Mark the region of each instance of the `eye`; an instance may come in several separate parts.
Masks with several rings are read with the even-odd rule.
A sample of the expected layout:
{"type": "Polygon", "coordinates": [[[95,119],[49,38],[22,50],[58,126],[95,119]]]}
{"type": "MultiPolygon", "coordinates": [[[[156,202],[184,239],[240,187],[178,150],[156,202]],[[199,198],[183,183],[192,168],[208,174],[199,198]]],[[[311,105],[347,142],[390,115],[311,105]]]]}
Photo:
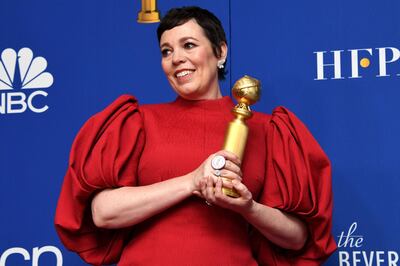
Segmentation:
{"type": "Polygon", "coordinates": [[[162,57],[167,57],[171,52],[171,50],[167,48],[165,48],[161,50],[162,57]]]}
{"type": "Polygon", "coordinates": [[[191,42],[187,42],[184,44],[184,48],[187,49],[191,49],[197,46],[193,43],[191,42]]]}

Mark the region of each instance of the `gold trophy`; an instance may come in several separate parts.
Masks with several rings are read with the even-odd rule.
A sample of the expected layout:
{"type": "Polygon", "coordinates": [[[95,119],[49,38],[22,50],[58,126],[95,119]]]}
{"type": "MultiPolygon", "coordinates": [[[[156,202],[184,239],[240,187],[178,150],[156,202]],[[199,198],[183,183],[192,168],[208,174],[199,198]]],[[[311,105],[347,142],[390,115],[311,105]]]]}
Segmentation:
{"type": "MultiPolygon", "coordinates": [[[[259,100],[261,93],[261,86],[259,81],[249,76],[246,75],[237,81],[232,88],[232,94],[238,103],[232,110],[233,115],[236,116],[234,120],[230,122],[226,131],[225,139],[223,149],[231,152],[237,155],[242,160],[247,140],[248,132],[249,130],[246,124],[247,119],[251,118],[252,114],[250,106],[259,100]]],[[[233,197],[240,197],[240,195],[233,189],[222,187],[223,194],[233,197]]],[[[230,183],[230,179],[221,177],[226,181],[230,183]]]]}
{"type": "Polygon", "coordinates": [[[155,23],[160,21],[160,14],[157,8],[157,1],[155,0],[143,0],[141,1],[142,5],[141,10],[138,14],[138,19],[136,20],[140,23],[155,23]]]}

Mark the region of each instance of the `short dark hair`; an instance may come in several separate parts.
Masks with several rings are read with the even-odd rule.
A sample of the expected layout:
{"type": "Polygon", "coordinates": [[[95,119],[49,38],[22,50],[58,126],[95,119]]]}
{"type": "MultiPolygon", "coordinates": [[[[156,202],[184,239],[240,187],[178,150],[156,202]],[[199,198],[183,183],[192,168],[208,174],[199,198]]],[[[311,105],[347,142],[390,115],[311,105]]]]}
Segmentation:
{"type": "MultiPolygon", "coordinates": [[[[203,30],[206,36],[211,43],[214,55],[218,58],[221,56],[221,44],[223,43],[227,44],[225,32],[220,21],[214,14],[207,10],[199,7],[193,6],[188,7],[174,8],[169,10],[166,14],[162,19],[157,29],[157,34],[158,40],[160,43],[161,36],[164,32],[173,28],[181,25],[187,22],[193,18],[197,23],[203,30]]],[[[224,81],[226,72],[225,68],[226,64],[226,60],[223,68],[218,70],[218,78],[224,81]]]]}

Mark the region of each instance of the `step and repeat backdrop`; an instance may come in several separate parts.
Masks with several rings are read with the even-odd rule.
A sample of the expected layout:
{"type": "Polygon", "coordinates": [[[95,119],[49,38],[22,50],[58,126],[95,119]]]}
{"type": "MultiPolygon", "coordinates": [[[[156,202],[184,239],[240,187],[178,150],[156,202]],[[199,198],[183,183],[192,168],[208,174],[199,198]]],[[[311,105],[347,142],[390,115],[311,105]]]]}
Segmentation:
{"type": "MultiPolygon", "coordinates": [[[[398,198],[400,182],[400,117],[400,25],[399,18],[400,2],[395,0],[307,1],[199,1],[157,1],[161,15],[174,6],[198,5],[214,12],[222,21],[228,37],[229,50],[227,79],[221,83],[224,94],[229,95],[232,84],[243,75],[248,74],[261,80],[263,89],[261,101],[255,105],[254,110],[270,113],[277,105],[286,106],[300,117],[317,139],[332,161],[334,202],[333,232],[338,248],[325,265],[399,265],[400,240],[400,204],[398,198]]],[[[121,94],[127,93],[135,95],[141,103],[154,103],[170,101],[176,97],[163,74],[160,64],[160,54],[156,37],[156,24],[139,24],[136,20],[142,1],[134,0],[111,1],[1,0],[0,5],[0,209],[0,265],[85,265],[77,255],[66,250],[58,239],[53,223],[56,205],[68,160],[70,146],[80,127],[92,115],[101,110],[121,94]]]]}

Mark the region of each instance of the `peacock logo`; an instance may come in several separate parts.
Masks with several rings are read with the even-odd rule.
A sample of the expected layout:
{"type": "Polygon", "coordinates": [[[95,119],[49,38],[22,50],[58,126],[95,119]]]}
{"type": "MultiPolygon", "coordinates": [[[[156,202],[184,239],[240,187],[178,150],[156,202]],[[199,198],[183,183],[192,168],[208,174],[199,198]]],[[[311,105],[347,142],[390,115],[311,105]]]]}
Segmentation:
{"type": "Polygon", "coordinates": [[[42,56],[34,57],[31,49],[26,47],[21,49],[17,53],[14,49],[10,48],[5,49],[1,54],[0,65],[0,114],[22,113],[29,109],[33,112],[38,113],[42,113],[48,110],[48,106],[43,104],[43,99],[39,99],[36,97],[47,97],[48,93],[42,90],[50,87],[54,81],[52,74],[46,71],[47,65],[47,60],[42,56]]]}

